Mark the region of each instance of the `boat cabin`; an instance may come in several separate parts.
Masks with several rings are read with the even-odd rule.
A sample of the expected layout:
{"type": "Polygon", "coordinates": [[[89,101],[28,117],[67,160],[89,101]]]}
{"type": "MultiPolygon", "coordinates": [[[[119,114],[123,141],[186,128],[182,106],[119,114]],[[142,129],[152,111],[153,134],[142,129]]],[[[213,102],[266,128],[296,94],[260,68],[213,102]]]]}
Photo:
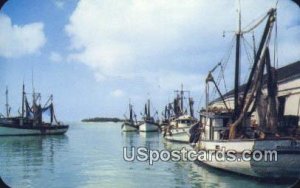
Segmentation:
{"type": "MultiPolygon", "coordinates": [[[[219,140],[228,139],[229,129],[230,124],[233,122],[232,119],[232,113],[224,112],[219,113],[211,112],[202,112],[200,115],[200,122],[202,126],[202,131],[200,136],[202,141],[203,140],[219,140]]],[[[245,120],[246,121],[243,125],[243,129],[247,130],[248,134],[252,134],[253,132],[251,125],[250,117],[245,120]]]]}

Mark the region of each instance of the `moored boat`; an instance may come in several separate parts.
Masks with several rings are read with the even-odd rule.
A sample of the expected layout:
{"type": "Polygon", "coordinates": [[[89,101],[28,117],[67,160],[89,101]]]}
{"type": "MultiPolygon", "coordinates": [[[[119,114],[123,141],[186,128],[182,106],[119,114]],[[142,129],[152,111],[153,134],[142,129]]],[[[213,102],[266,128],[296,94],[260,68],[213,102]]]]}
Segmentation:
{"type": "Polygon", "coordinates": [[[189,113],[187,112],[188,110],[184,108],[184,101],[185,97],[184,94],[185,92],[190,94],[190,91],[184,91],[183,88],[183,84],[180,91],[177,90],[177,95],[174,101],[172,109],[173,109],[173,116],[168,119],[169,120],[169,124],[168,125],[164,127],[164,138],[169,141],[183,143],[189,143],[189,139],[190,135],[189,131],[190,127],[196,123],[197,123],[197,119],[194,116],[194,111],[193,106],[194,102],[192,98],[188,96],[188,103],[189,113]]]}
{"type": "Polygon", "coordinates": [[[125,121],[122,125],[122,127],[121,128],[123,132],[136,131],[138,130],[138,126],[136,126],[134,122],[129,121],[125,121]]]}
{"type": "MultiPolygon", "coordinates": [[[[33,101],[32,106],[30,106],[25,92],[25,87],[23,83],[22,102],[22,111],[20,116],[14,117],[10,117],[10,108],[8,104],[8,99],[6,104],[7,112],[6,117],[0,117],[0,136],[15,136],[38,135],[60,135],[66,133],[69,127],[69,126],[57,121],[54,111],[53,96],[51,95],[46,103],[43,108],[38,102],[42,96],[38,93],[33,92],[33,101]],[[46,123],[43,119],[43,114],[47,112],[50,113],[50,121],[46,123]]],[[[5,95],[8,96],[8,90],[5,95]]]]}
{"type": "Polygon", "coordinates": [[[276,20],[276,8],[271,8],[267,14],[252,27],[246,31],[242,31],[240,21],[238,30],[236,33],[236,64],[234,84],[234,107],[233,112],[228,108],[224,99],[218,88],[217,88],[226,109],[221,109],[209,108],[208,97],[208,85],[211,81],[217,87],[216,83],[213,78],[210,72],[206,80],[206,109],[201,112],[200,119],[200,124],[196,127],[191,136],[191,140],[195,145],[194,149],[198,152],[212,153],[210,157],[198,158],[199,161],[212,167],[254,177],[265,178],[294,178],[296,179],[300,177],[300,141],[298,136],[288,131],[283,130],[289,128],[299,129],[298,124],[299,116],[296,121],[286,121],[283,112],[278,111],[280,108],[278,102],[276,69],[271,65],[270,58],[269,46],[272,30],[276,20]],[[251,31],[263,22],[266,18],[267,21],[259,47],[256,52],[253,65],[248,80],[245,85],[242,93],[239,92],[240,86],[239,70],[240,64],[240,40],[242,35],[251,31]],[[254,111],[256,112],[258,121],[252,121],[254,111]],[[282,123],[287,127],[278,127],[282,123]],[[193,134],[197,134],[198,138],[196,140],[193,134]],[[267,91],[262,91],[264,86],[267,91]],[[270,156],[275,158],[265,158],[270,156]],[[220,159],[219,153],[222,157],[220,159]]]}
{"type": "Polygon", "coordinates": [[[150,111],[151,111],[150,108],[150,100],[148,100],[148,102],[145,106],[145,111],[143,119],[143,121],[139,127],[139,131],[142,132],[156,132],[160,131],[160,126],[158,121],[155,121],[154,117],[152,117],[150,111]]]}
{"type": "Polygon", "coordinates": [[[139,127],[139,131],[144,132],[155,132],[159,131],[159,125],[158,123],[153,120],[155,119],[147,119],[149,120],[144,120],[144,121],[139,127]]]}
{"type": "Polygon", "coordinates": [[[129,119],[126,118],[124,122],[121,127],[121,128],[123,132],[136,131],[138,130],[138,127],[137,122],[135,117],[135,121],[134,122],[133,116],[137,117],[134,115],[136,114],[134,114],[132,105],[129,102],[129,119]]]}

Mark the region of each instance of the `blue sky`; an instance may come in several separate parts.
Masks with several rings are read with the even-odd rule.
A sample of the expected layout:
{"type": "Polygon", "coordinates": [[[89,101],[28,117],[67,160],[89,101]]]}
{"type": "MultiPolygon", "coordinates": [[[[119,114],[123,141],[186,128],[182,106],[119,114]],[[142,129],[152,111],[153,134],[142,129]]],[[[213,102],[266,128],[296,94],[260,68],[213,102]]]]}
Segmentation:
{"type": "MultiPolygon", "coordinates": [[[[182,83],[189,90],[196,101],[196,107],[201,106],[200,99],[204,92],[204,80],[208,71],[222,59],[230,47],[233,33],[236,28],[237,18],[236,14],[237,4],[235,0],[229,1],[218,0],[210,1],[190,0],[186,1],[174,0],[132,1],[90,0],[49,0],[45,1],[33,0],[20,1],[16,0],[10,0],[4,6],[0,15],[0,94],[0,113],[4,113],[5,93],[6,85],[9,89],[9,99],[12,111],[15,115],[20,107],[22,82],[25,81],[27,93],[32,92],[32,70],[34,77],[34,85],[36,90],[42,93],[43,102],[52,93],[58,118],[62,120],[79,120],[86,117],[103,116],[113,116],[122,117],[127,108],[127,102],[131,100],[137,113],[141,112],[147,98],[151,98],[154,108],[161,112],[165,103],[172,100],[174,94],[173,90],[178,89],[182,83]],[[226,31],[224,38],[222,32],[226,31]]],[[[278,49],[279,67],[300,60],[300,10],[298,6],[290,1],[280,0],[278,6],[278,49]]],[[[255,19],[261,16],[270,8],[276,4],[276,0],[241,0],[243,27],[255,19]]],[[[231,56],[225,74],[228,89],[232,86],[232,70],[234,62],[231,56]]],[[[246,54],[242,57],[242,78],[246,75],[249,65],[246,59],[246,54]]],[[[260,38],[262,27],[255,31],[257,44],[260,38]]],[[[251,34],[245,38],[251,42],[251,34]]],[[[220,88],[224,92],[224,85],[220,88]]]]}

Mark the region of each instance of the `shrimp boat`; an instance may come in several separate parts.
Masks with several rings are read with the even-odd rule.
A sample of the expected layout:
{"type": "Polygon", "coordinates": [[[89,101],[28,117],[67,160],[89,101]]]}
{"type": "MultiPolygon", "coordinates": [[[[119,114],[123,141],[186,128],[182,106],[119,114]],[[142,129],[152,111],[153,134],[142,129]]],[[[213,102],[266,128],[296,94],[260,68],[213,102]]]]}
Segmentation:
{"type": "Polygon", "coordinates": [[[135,117],[135,121],[134,122],[133,116],[135,116],[136,117],[133,111],[133,108],[131,104],[129,102],[129,110],[130,116],[129,114],[129,119],[125,118],[125,119],[124,123],[123,123],[121,128],[123,132],[137,131],[138,129],[136,118],[135,117]]]}
{"type": "Polygon", "coordinates": [[[146,105],[145,103],[145,110],[142,124],[139,127],[139,131],[142,132],[157,132],[161,129],[160,128],[159,122],[155,121],[154,118],[153,116],[152,118],[150,111],[151,111],[150,108],[150,101],[149,99],[146,105]]]}
{"type": "MultiPolygon", "coordinates": [[[[284,122],[286,118],[280,118],[281,116],[279,111],[277,79],[277,70],[271,64],[269,47],[272,31],[276,21],[277,9],[272,7],[264,17],[248,30],[241,31],[240,12],[239,13],[239,26],[236,34],[236,52],[234,90],[234,109],[219,109],[210,108],[208,99],[209,91],[209,83],[213,83],[216,85],[211,72],[206,80],[206,109],[202,110],[200,117],[200,123],[193,128],[191,140],[194,144],[194,149],[198,152],[212,152],[212,158],[198,158],[198,162],[204,163],[212,167],[244,175],[262,178],[300,178],[300,141],[297,135],[288,133],[285,128],[279,125],[284,124],[299,130],[298,123],[299,116],[296,121],[284,122]],[[249,75],[248,80],[244,86],[242,92],[239,92],[240,86],[240,80],[239,76],[240,66],[240,42],[242,35],[252,31],[264,22],[266,23],[258,49],[255,54],[253,65],[249,75]],[[268,159],[268,152],[276,153],[278,158],[268,159]],[[258,123],[254,123],[251,119],[255,111],[257,114],[258,123]],[[217,157],[217,151],[224,154],[221,160],[217,157]],[[249,161],[241,158],[245,153],[246,150],[249,161]],[[233,152],[233,160],[227,160],[231,152],[233,152]],[[261,159],[257,159],[258,155],[261,159]]],[[[227,103],[219,92],[225,107],[227,103]]]]}
{"type": "Polygon", "coordinates": [[[20,116],[14,117],[10,117],[10,108],[8,104],[8,90],[6,90],[6,117],[2,115],[0,119],[0,136],[15,136],[38,135],[60,135],[66,133],[69,127],[69,126],[57,121],[54,111],[53,96],[51,95],[43,107],[38,102],[41,98],[41,94],[33,92],[32,97],[33,97],[32,106],[30,106],[25,92],[25,87],[23,83],[22,102],[22,111],[20,116]],[[43,114],[48,113],[50,114],[50,122],[43,122],[43,114]]]}
{"type": "Polygon", "coordinates": [[[185,143],[189,143],[190,134],[188,130],[192,127],[191,126],[198,122],[197,121],[197,120],[194,116],[194,111],[193,106],[194,102],[192,98],[188,97],[189,114],[188,115],[187,110],[184,110],[184,100],[185,98],[184,93],[190,93],[190,91],[184,91],[183,88],[183,84],[180,91],[176,90],[177,95],[175,99],[174,98],[173,109],[173,117],[169,118],[169,122],[168,126],[164,127],[164,136],[165,140],[173,142],[185,143]]]}

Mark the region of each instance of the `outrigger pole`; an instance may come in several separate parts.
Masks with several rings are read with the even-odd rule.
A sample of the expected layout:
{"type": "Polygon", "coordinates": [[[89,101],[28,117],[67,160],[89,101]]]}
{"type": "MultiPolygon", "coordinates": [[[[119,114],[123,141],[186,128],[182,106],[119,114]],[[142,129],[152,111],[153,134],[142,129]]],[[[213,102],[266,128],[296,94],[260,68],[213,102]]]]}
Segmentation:
{"type": "Polygon", "coordinates": [[[210,71],[209,72],[209,73],[206,79],[206,89],[207,87],[206,96],[207,94],[206,98],[207,98],[206,104],[207,102],[206,107],[208,110],[208,102],[209,104],[208,98],[209,92],[208,87],[209,89],[208,84],[208,82],[212,82],[214,85],[223,102],[225,107],[228,112],[229,112],[229,109],[223,96],[220,90],[213,77],[212,74],[216,69],[219,66],[221,66],[221,63],[219,63],[210,71]]]}
{"type": "Polygon", "coordinates": [[[260,60],[262,52],[265,46],[266,40],[267,40],[269,35],[271,32],[274,21],[275,23],[276,17],[276,9],[272,8],[268,13],[269,17],[265,27],[261,42],[260,43],[259,48],[255,56],[255,60],[252,68],[245,88],[243,97],[241,105],[241,107],[243,107],[245,103],[245,101],[251,85],[252,78],[256,70],[257,65],[260,60]]]}

